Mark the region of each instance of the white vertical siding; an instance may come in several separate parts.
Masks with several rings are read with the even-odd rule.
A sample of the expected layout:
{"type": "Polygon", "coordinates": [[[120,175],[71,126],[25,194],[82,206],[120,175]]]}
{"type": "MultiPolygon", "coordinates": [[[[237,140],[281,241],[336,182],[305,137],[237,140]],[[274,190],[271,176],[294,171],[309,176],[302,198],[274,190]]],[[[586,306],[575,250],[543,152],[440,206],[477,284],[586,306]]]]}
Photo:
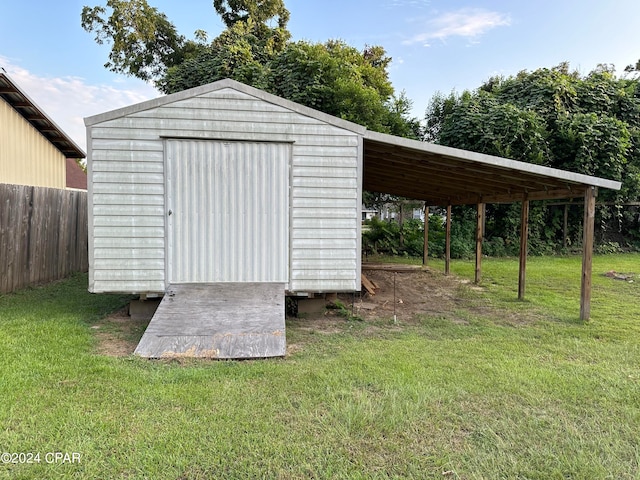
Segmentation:
{"type": "Polygon", "coordinates": [[[179,140],[168,140],[167,145],[167,169],[168,207],[172,212],[168,222],[168,283],[247,282],[275,282],[286,283],[288,279],[289,162],[291,146],[286,144],[179,140]]]}
{"type": "MultiPolygon", "coordinates": [[[[289,181],[289,235],[281,244],[288,245],[288,289],[292,291],[350,291],[359,289],[359,203],[361,142],[357,133],[239,91],[227,88],[164,104],[92,124],[89,130],[91,177],[93,184],[92,235],[94,291],[141,292],[162,292],[168,282],[162,264],[168,260],[165,195],[164,144],[174,142],[166,138],[289,143],[290,153],[289,174],[282,173],[289,181]],[[109,236],[109,229],[117,227],[118,237],[109,236]],[[134,258],[138,261],[135,267],[127,267],[134,258]]],[[[239,215],[230,209],[228,222],[235,234],[223,240],[229,244],[219,251],[232,257],[238,245],[230,239],[240,239],[239,215]]],[[[265,171],[257,176],[276,190],[282,178],[265,171]]],[[[271,258],[252,259],[256,269],[272,270],[280,278],[279,266],[259,266],[271,258]]],[[[240,270],[240,265],[228,265],[224,268],[240,270]]],[[[268,255],[279,258],[282,254],[278,251],[268,255]]],[[[193,174],[202,181],[204,172],[193,174]]],[[[239,179],[233,179],[224,185],[231,186],[239,179]]],[[[235,197],[230,205],[241,205],[235,197]]],[[[183,273],[196,271],[190,266],[183,273]]],[[[254,168],[243,164],[241,169],[254,168]]]]}

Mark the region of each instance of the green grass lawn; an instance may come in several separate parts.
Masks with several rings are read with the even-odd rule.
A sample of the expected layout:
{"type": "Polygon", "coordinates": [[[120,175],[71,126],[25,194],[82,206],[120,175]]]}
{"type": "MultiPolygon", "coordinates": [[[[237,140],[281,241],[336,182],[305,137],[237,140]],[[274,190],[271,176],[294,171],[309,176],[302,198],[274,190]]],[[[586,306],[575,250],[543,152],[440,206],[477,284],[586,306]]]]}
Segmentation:
{"type": "MultiPolygon", "coordinates": [[[[595,256],[591,321],[579,322],[580,257],[529,259],[526,301],[517,301],[517,259],[485,259],[481,290],[462,288],[455,318],[425,317],[404,326],[343,320],[335,331],[321,332],[301,328],[297,320],[288,320],[288,341],[301,347],[286,358],[260,361],[180,362],[148,361],[132,357],[114,358],[97,354],[93,325],[127,300],[122,297],[86,294],[86,275],[0,297],[0,452],[40,453],[40,464],[0,463],[0,478],[104,478],[194,479],[245,478],[290,479],[322,478],[547,479],[640,479],[640,255],[595,256]],[[47,463],[48,452],[80,453],[80,463],[47,463]],[[636,274],[633,283],[603,277],[608,270],[636,274]]],[[[472,262],[452,262],[452,272],[463,278],[473,278],[472,262]]],[[[442,262],[431,261],[433,269],[442,269],[442,262]]]]}

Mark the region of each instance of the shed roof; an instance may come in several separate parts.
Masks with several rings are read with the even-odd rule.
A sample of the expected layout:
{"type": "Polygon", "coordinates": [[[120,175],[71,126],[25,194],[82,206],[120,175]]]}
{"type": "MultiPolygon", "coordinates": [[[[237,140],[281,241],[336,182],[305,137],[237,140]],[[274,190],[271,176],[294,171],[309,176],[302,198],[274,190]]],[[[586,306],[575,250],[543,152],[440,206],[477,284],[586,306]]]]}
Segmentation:
{"type": "Polygon", "coordinates": [[[620,182],[474,152],[367,131],[364,140],[364,189],[399,195],[426,201],[431,205],[492,203],[507,203],[526,199],[533,200],[578,197],[584,196],[584,187],[591,186],[618,190],[622,186],[620,182]]]}
{"type": "Polygon", "coordinates": [[[67,136],[57,124],[41,110],[17,84],[11,80],[5,72],[0,71],[0,96],[20,114],[27,121],[35,128],[67,158],[85,158],[86,154],[71,138],[67,136]]]}
{"type": "Polygon", "coordinates": [[[364,127],[287,100],[230,79],[219,81],[84,119],[87,126],[223,89],[230,88],[327,123],[354,132],[363,137],[364,151],[364,162],[363,187],[368,190],[393,194],[426,201],[430,205],[520,202],[525,197],[530,200],[577,197],[583,196],[585,187],[591,186],[618,190],[622,186],[620,182],[469,151],[369,131],[364,127]]]}

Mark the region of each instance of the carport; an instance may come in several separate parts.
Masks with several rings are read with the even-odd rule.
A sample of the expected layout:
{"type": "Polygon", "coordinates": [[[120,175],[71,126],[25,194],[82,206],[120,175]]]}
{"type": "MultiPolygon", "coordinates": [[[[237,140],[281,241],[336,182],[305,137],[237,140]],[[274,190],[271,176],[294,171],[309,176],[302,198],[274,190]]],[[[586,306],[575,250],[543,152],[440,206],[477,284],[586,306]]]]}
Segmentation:
{"type": "MultiPolygon", "coordinates": [[[[580,319],[587,320],[590,316],[591,285],[595,206],[598,188],[620,189],[620,182],[570,172],[518,161],[367,131],[364,136],[364,157],[363,188],[371,191],[397,195],[424,201],[426,206],[437,206],[447,208],[445,270],[449,274],[450,254],[451,205],[477,205],[475,279],[477,283],[481,280],[482,230],[485,203],[522,203],[520,242],[520,260],[518,298],[523,300],[525,291],[529,201],[544,200],[582,197],[584,201],[583,252],[581,286],[580,319]]],[[[425,228],[425,262],[428,246],[428,230],[425,228]]]]}

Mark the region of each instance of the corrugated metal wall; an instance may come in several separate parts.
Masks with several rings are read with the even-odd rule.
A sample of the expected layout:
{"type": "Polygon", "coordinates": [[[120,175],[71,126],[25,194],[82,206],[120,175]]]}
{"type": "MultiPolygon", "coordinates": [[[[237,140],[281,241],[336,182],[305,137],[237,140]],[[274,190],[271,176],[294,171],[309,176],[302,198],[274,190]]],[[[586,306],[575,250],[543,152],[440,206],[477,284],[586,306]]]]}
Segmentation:
{"type": "Polygon", "coordinates": [[[66,160],[63,154],[8,104],[4,99],[0,98],[0,183],[62,188],[66,188],[66,160]]]}
{"type": "Polygon", "coordinates": [[[168,208],[172,211],[168,221],[168,283],[247,282],[288,282],[289,168],[291,145],[284,144],[179,140],[168,140],[166,144],[168,208]]]}

